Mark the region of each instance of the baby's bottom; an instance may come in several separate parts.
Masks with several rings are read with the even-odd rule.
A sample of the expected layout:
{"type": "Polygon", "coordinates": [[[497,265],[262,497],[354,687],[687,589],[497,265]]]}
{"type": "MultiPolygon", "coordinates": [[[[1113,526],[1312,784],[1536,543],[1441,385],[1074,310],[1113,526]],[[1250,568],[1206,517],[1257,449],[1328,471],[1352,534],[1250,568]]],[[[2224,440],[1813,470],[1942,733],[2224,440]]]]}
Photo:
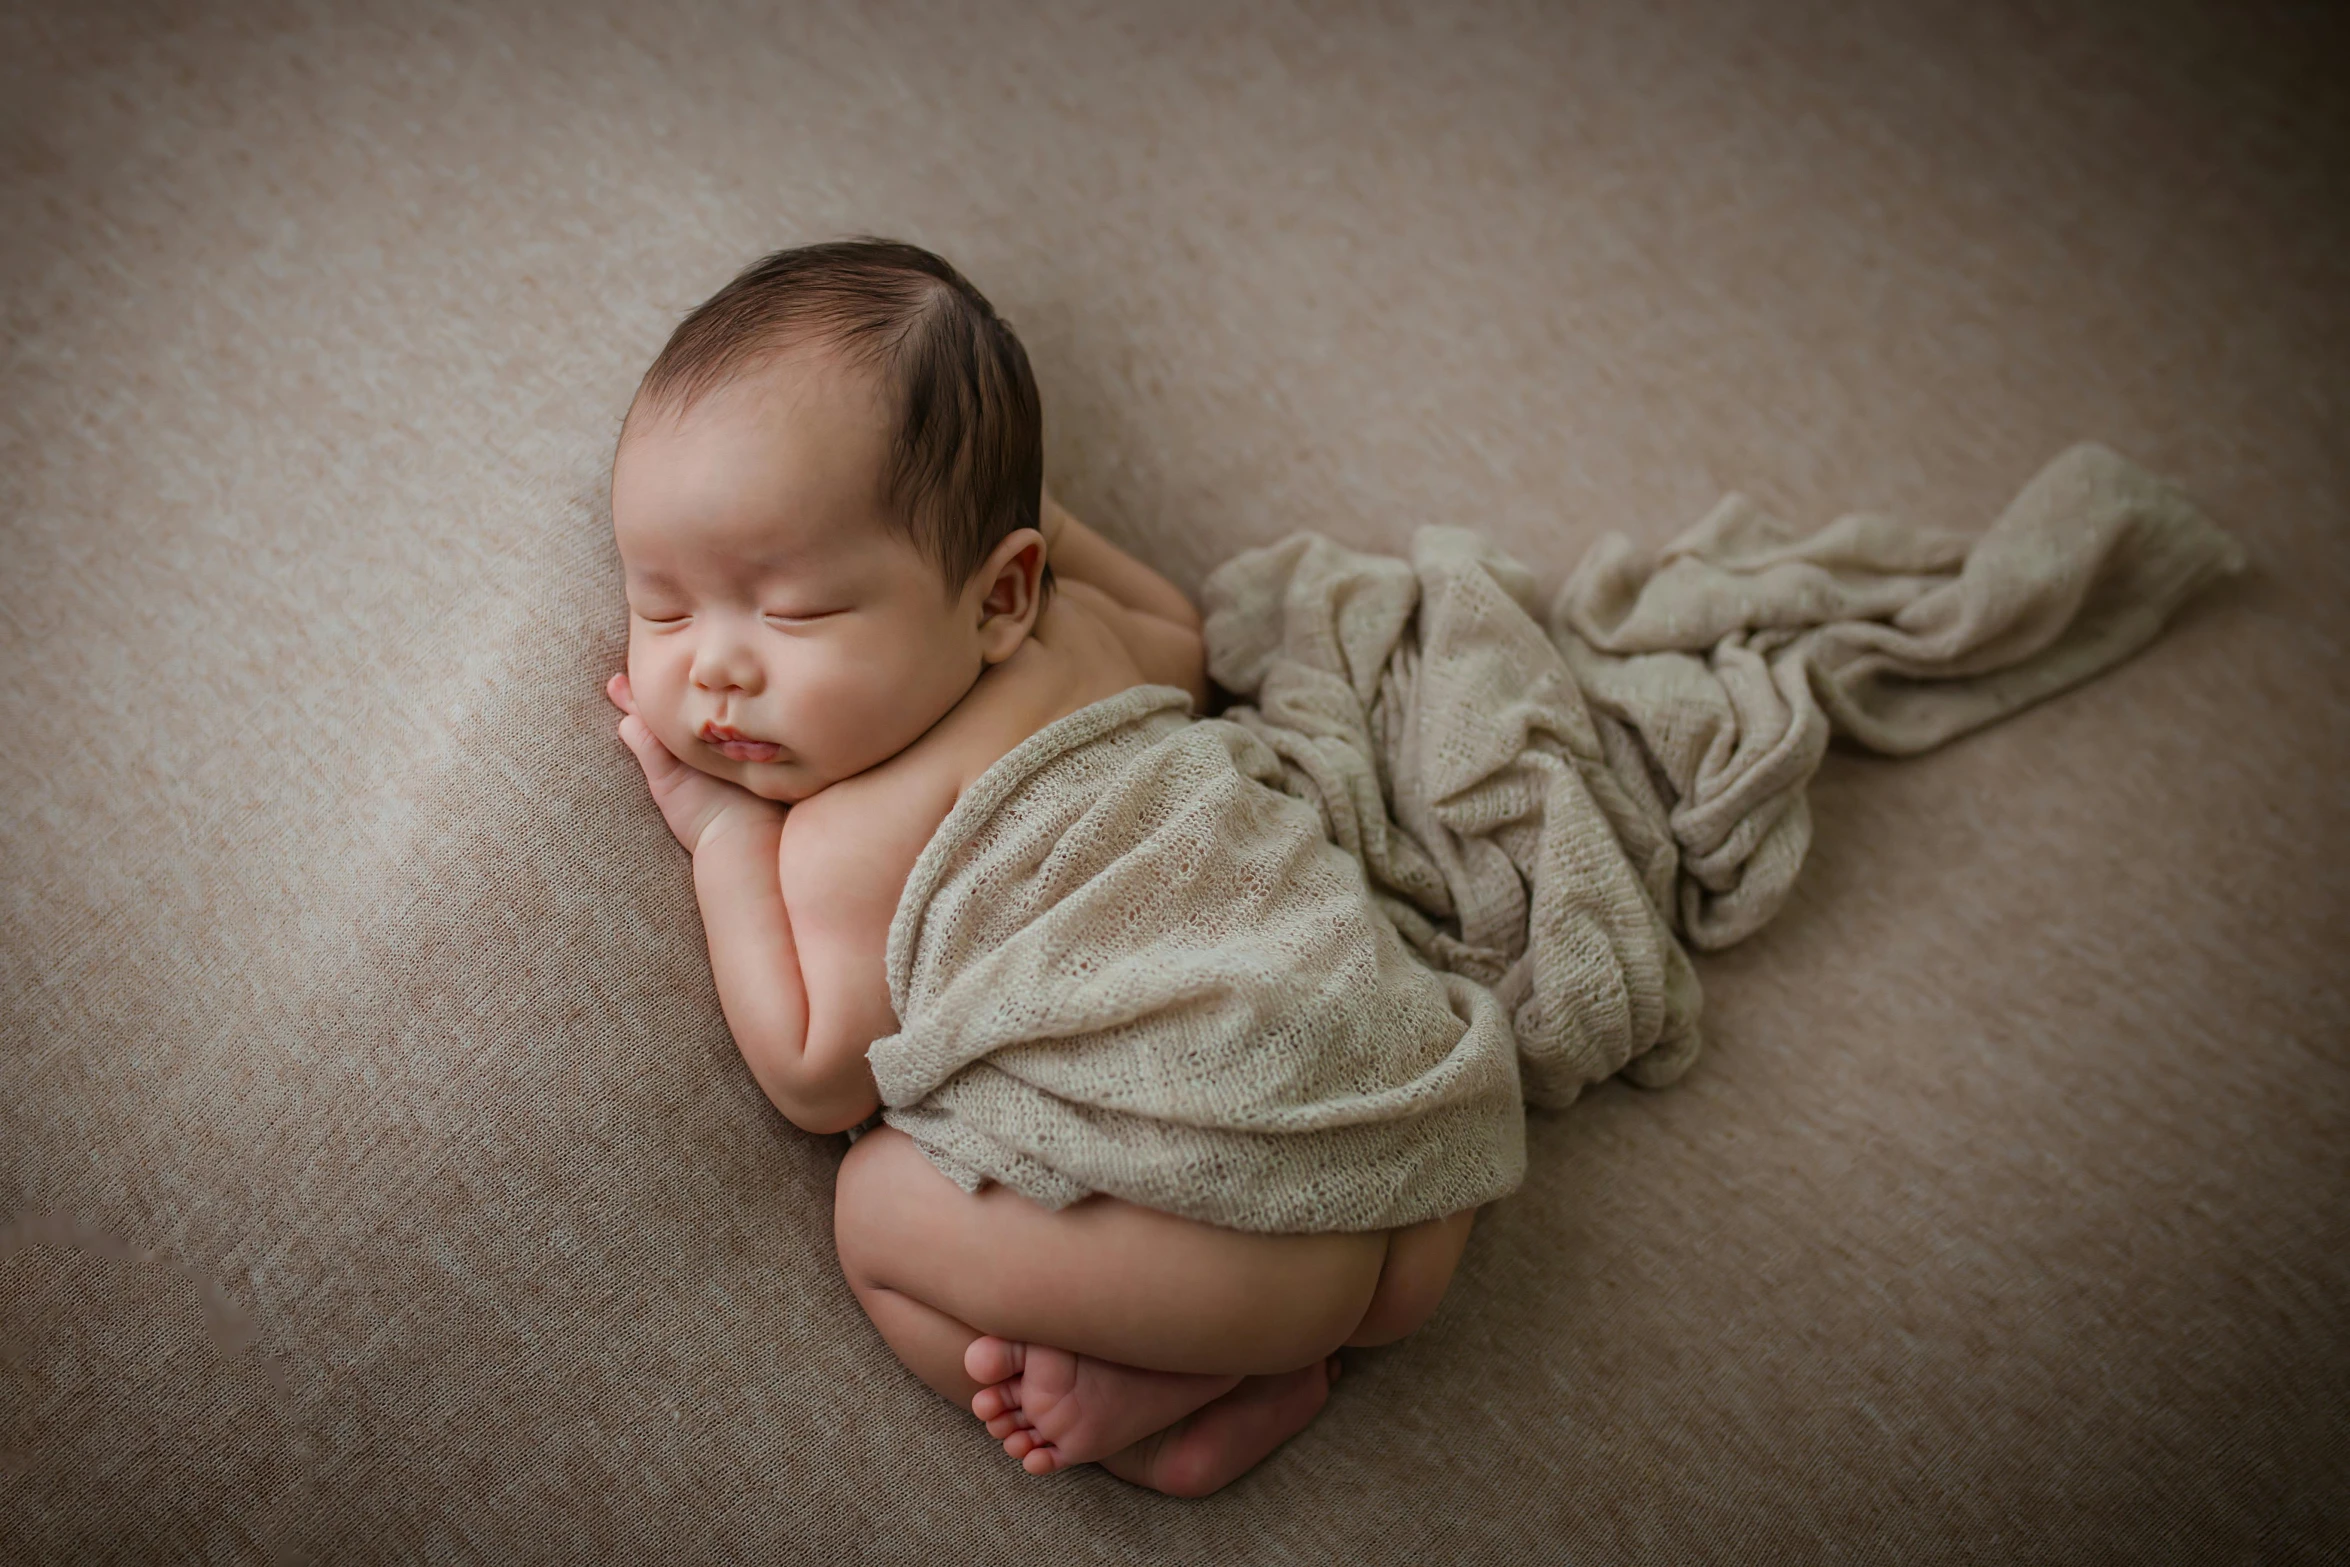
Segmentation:
{"type": "MultiPolygon", "coordinates": [[[[1339,1346],[1389,1343],[1421,1325],[1439,1303],[1474,1219],[1470,1212],[1385,1234],[1268,1235],[1231,1231],[1100,1196],[1054,1212],[998,1186],[969,1195],[941,1175],[906,1136],[884,1126],[860,1138],[842,1165],[836,1195],[836,1240],[847,1280],[879,1331],[905,1364],[951,1402],[969,1409],[984,1391],[991,1430],[1017,1451],[1030,1424],[1049,1438],[1026,1443],[1047,1458],[1034,1472],[1094,1459],[1131,1478],[1178,1455],[1138,1441],[1199,1409],[1191,1449],[1214,1435],[1223,1463],[1285,1423],[1276,1442],[1312,1416],[1328,1383],[1324,1364],[1339,1346]]],[[[1186,1473],[1205,1473],[1187,1448],[1186,1473]]]]}

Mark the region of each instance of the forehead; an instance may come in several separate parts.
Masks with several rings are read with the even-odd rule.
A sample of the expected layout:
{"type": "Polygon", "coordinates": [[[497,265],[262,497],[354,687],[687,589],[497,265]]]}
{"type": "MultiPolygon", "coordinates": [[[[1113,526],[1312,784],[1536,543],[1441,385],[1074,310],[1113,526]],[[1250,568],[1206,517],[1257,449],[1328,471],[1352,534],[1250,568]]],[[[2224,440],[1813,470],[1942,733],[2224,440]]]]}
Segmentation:
{"type": "Polygon", "coordinates": [[[885,470],[893,431],[877,378],[832,356],[800,350],[773,357],[684,407],[633,407],[614,460],[612,491],[614,527],[624,558],[665,555],[680,549],[718,551],[749,561],[803,555],[886,523],[885,470]]]}

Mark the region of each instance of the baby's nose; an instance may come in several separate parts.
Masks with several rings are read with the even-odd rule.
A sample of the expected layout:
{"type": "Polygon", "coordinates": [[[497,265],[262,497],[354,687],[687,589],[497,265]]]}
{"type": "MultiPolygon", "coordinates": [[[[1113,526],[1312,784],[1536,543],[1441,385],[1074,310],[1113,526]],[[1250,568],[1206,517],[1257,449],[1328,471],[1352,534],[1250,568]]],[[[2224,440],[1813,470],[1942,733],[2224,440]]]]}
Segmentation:
{"type": "Polygon", "coordinates": [[[730,690],[755,695],[763,686],[763,673],[757,660],[740,640],[720,637],[705,642],[694,661],[693,678],[697,686],[711,691],[730,690]]]}

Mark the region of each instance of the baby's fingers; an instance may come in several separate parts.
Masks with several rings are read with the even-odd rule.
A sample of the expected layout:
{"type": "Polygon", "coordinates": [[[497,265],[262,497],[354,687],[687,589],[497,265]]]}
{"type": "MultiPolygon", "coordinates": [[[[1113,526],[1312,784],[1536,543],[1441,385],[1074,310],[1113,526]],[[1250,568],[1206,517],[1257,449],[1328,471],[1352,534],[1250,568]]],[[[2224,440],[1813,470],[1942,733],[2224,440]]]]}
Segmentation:
{"type": "Polygon", "coordinates": [[[608,699],[624,713],[634,714],[632,687],[627,674],[621,671],[610,678],[605,689],[608,699]]]}
{"type": "Polygon", "coordinates": [[[650,781],[660,782],[675,772],[685,770],[685,765],[674,756],[641,718],[631,713],[620,720],[618,731],[620,737],[636,756],[650,781]]]}

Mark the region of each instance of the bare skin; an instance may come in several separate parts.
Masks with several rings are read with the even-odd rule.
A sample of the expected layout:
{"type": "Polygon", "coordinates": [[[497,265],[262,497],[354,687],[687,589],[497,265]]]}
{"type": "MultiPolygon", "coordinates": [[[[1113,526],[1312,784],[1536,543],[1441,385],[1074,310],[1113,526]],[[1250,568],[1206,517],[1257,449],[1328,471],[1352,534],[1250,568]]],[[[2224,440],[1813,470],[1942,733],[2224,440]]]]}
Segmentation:
{"type": "MultiPolygon", "coordinates": [[[[819,1134],[859,1125],[880,1104],[864,1051],[896,1027],[884,967],[889,924],[914,861],[963,790],[1020,741],[1061,717],[1142,683],[1167,683],[1206,697],[1197,613],[1176,588],[1047,502],[1041,528],[1012,532],[959,588],[889,519],[881,480],[893,414],[871,379],[811,348],[785,354],[686,409],[634,408],[613,468],[613,512],[631,606],[629,668],[606,687],[662,816],[690,854],[721,1007],[754,1079],[788,1119],[819,1134]]],[[[1203,1495],[1247,1469],[1319,1412],[1342,1344],[1386,1343],[1418,1327],[1439,1301],[1470,1227],[1467,1213],[1390,1234],[1250,1235],[1098,1197],[1053,1213],[998,1187],[964,1194],[894,1130],[863,1135],[843,1162],[836,1195],[836,1239],[847,1280],[891,1349],[926,1383],[975,1415],[1031,1474],[1091,1461],[1170,1494],[1203,1495]]]]}
{"type": "MultiPolygon", "coordinates": [[[[1341,1347],[1390,1343],[1418,1327],[1439,1303],[1474,1217],[1468,1212],[1388,1234],[1249,1235],[1096,1196],[1055,1214],[999,1187],[968,1195],[938,1172],[904,1135],[883,1127],[860,1138],[844,1161],[836,1191],[836,1237],[848,1283],[904,1363],[945,1398],[971,1408],[1031,1474],[1111,1458],[1145,1435],[1211,1401],[1252,1392],[1240,1377],[1279,1376],[1320,1365],[1341,1347]]],[[[1252,1455],[1227,1452],[1236,1476],[1291,1433],[1285,1430],[1252,1455]]]]}

